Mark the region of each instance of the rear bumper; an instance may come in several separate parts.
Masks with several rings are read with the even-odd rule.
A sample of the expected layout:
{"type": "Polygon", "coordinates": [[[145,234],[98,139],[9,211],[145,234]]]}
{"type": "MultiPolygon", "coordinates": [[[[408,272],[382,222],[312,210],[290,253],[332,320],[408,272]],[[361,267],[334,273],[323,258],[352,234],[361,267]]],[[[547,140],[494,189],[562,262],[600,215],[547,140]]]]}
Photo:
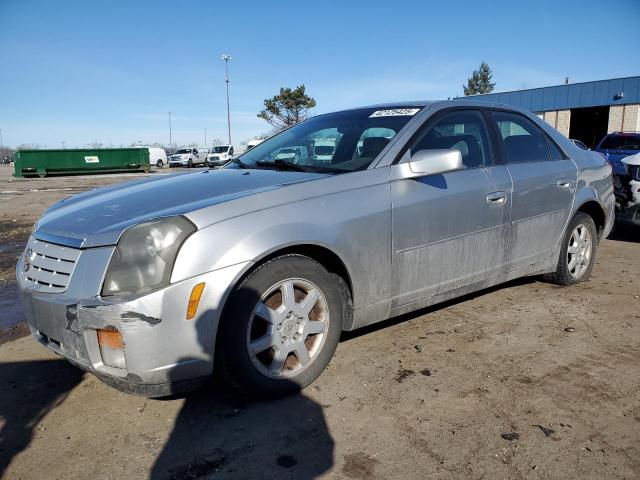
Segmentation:
{"type": "Polygon", "coordinates": [[[223,304],[235,280],[246,264],[238,264],[184,280],[137,298],[97,297],[80,299],[70,297],[67,292],[56,294],[35,292],[26,289],[24,284],[19,284],[27,322],[35,339],[40,343],[82,369],[91,372],[106,383],[125,392],[154,397],[181,393],[197,386],[212,373],[216,334],[223,304]],[[116,330],[122,335],[122,350],[125,360],[123,368],[115,368],[104,363],[97,335],[100,329],[116,330]],[[193,286],[205,282],[205,289],[194,320],[186,320],[186,310],[193,286]]]}

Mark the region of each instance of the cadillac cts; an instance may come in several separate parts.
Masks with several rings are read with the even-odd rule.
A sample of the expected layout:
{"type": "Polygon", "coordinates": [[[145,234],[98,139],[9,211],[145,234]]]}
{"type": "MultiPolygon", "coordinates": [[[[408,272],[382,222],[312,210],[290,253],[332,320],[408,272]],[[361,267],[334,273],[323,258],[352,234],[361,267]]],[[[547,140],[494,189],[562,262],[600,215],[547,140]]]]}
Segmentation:
{"type": "Polygon", "coordinates": [[[611,167],[599,154],[580,149],[534,115],[513,108],[469,100],[381,105],[315,116],[261,143],[221,170],[161,176],[84,193],[55,204],[38,221],[16,268],[29,326],[37,341],[120,390],[158,397],[192,387],[218,370],[235,386],[251,394],[273,396],[289,393],[314,381],[330,361],[342,331],[352,330],[525,275],[541,275],[563,286],[587,280],[594,264],[598,241],[608,234],[615,218],[611,167]],[[314,145],[332,144],[331,158],[316,159],[314,145]]]}

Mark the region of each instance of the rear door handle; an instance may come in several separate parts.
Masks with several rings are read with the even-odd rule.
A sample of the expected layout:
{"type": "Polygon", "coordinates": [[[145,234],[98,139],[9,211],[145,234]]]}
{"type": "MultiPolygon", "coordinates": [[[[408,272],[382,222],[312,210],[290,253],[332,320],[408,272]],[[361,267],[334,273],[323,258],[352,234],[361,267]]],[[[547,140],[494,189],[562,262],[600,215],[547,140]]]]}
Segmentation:
{"type": "Polygon", "coordinates": [[[499,206],[505,204],[506,200],[506,193],[502,191],[497,191],[499,192],[494,192],[487,195],[486,200],[489,205],[494,206],[499,206]]]}
{"type": "Polygon", "coordinates": [[[571,184],[571,181],[568,179],[559,179],[557,183],[558,187],[562,189],[566,189],[570,188],[571,184]]]}

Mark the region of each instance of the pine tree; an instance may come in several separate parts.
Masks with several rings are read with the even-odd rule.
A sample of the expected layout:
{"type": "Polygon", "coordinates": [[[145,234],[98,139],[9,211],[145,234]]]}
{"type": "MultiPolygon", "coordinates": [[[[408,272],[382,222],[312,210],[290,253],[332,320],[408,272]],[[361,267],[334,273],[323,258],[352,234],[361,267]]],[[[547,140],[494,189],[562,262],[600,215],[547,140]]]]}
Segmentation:
{"type": "Polygon", "coordinates": [[[316,106],[316,100],[306,94],[304,85],[300,85],[294,89],[288,88],[281,88],[279,94],[271,98],[264,101],[265,109],[258,113],[258,117],[267,121],[278,130],[294,125],[307,118],[308,114],[308,110],[316,106]]]}
{"type": "Polygon", "coordinates": [[[478,69],[473,71],[472,76],[468,79],[466,87],[463,84],[464,94],[466,96],[491,93],[494,89],[495,83],[491,83],[493,74],[489,65],[483,61],[478,69]]]}

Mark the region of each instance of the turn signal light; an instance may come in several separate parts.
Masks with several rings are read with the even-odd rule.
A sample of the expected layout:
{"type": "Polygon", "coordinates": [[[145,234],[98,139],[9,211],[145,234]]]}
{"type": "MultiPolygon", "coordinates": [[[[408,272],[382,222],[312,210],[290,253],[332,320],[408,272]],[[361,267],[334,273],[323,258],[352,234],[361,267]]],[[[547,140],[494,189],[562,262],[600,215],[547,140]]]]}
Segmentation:
{"type": "Polygon", "coordinates": [[[104,364],[111,367],[123,369],[126,368],[126,362],[123,347],[123,341],[121,333],[116,330],[109,330],[99,329],[97,332],[97,338],[102,359],[104,364]]]}
{"type": "Polygon", "coordinates": [[[189,299],[186,317],[187,320],[191,320],[195,317],[205,285],[204,281],[194,286],[189,299]]]}
{"type": "Polygon", "coordinates": [[[115,330],[97,330],[98,342],[100,346],[113,349],[123,349],[123,344],[122,337],[119,331],[115,330]]]}

